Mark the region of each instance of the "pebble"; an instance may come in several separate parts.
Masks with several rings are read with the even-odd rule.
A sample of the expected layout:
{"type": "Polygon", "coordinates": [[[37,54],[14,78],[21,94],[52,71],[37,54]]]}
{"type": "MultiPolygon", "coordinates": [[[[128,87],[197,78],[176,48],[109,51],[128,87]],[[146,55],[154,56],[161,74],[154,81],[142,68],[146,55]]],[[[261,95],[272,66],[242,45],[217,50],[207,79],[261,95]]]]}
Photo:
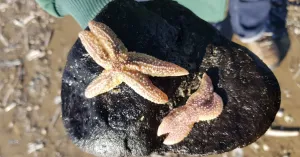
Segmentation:
{"type": "Polygon", "coordinates": [[[283,117],[284,113],[284,109],[282,108],[280,108],[276,115],[276,117],[280,117],[279,118],[283,117]]]}
{"type": "Polygon", "coordinates": [[[16,107],[17,104],[13,102],[14,103],[9,104],[11,105],[6,106],[4,110],[5,112],[9,112],[11,110],[16,107]]]}
{"type": "Polygon", "coordinates": [[[286,89],[284,89],[283,92],[285,94],[286,98],[290,98],[291,96],[291,94],[290,90],[286,89]]]}
{"type": "Polygon", "coordinates": [[[260,147],[256,142],[252,143],[252,145],[251,143],[250,148],[256,152],[257,152],[260,147]]]}
{"type": "Polygon", "coordinates": [[[8,127],[9,128],[13,128],[14,127],[14,123],[13,122],[9,122],[8,127]]]}
{"type": "Polygon", "coordinates": [[[54,103],[57,105],[61,104],[61,96],[56,96],[54,99],[54,103]]]}
{"type": "Polygon", "coordinates": [[[26,55],[26,59],[29,61],[30,61],[44,57],[46,54],[46,53],[39,50],[30,50],[30,52],[26,55]]]}
{"type": "Polygon", "coordinates": [[[27,147],[28,145],[28,148],[27,153],[30,154],[39,150],[43,148],[44,148],[44,144],[42,143],[28,143],[27,147]]]}
{"type": "Polygon", "coordinates": [[[42,130],[41,128],[41,133],[42,135],[46,135],[47,133],[47,131],[44,127],[42,130]]]}
{"type": "Polygon", "coordinates": [[[32,107],[30,106],[29,106],[25,109],[29,112],[32,111],[32,107]]]}
{"type": "Polygon", "coordinates": [[[53,51],[49,50],[47,50],[47,55],[52,55],[53,51]]]}
{"type": "Polygon", "coordinates": [[[300,34],[300,29],[299,28],[295,28],[294,31],[295,34],[298,35],[300,34]]]}
{"type": "Polygon", "coordinates": [[[289,115],[285,115],[287,116],[284,116],[284,120],[286,123],[290,123],[294,122],[294,118],[289,115]]]}
{"type": "Polygon", "coordinates": [[[16,19],[14,19],[13,22],[14,25],[22,28],[24,27],[24,24],[20,21],[16,19]]]}
{"type": "Polygon", "coordinates": [[[263,147],[262,145],[264,151],[269,151],[270,149],[270,147],[268,145],[264,144],[263,143],[263,147]]]}
{"type": "Polygon", "coordinates": [[[244,157],[244,152],[242,148],[237,148],[235,149],[231,152],[232,156],[233,157],[244,157]]]}
{"type": "Polygon", "coordinates": [[[143,121],[145,117],[143,115],[140,119],[140,121],[143,121]]]}

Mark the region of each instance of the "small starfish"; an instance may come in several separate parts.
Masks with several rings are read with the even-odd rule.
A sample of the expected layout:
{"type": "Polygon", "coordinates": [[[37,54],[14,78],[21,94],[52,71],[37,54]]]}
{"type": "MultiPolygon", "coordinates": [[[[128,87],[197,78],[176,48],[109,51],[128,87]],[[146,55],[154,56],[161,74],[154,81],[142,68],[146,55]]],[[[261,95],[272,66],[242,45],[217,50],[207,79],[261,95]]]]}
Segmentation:
{"type": "Polygon", "coordinates": [[[186,105],[176,108],[170,112],[167,116],[163,118],[162,122],[158,128],[157,135],[160,136],[164,134],[168,134],[165,140],[164,139],[164,144],[168,145],[172,145],[178,143],[184,139],[189,133],[192,129],[194,123],[201,121],[205,121],[213,119],[219,116],[223,109],[223,102],[221,97],[217,94],[213,92],[212,82],[208,75],[204,72],[199,89],[194,93],[190,96],[186,103],[186,105]]]}
{"type": "Polygon", "coordinates": [[[79,37],[83,45],[89,54],[94,60],[98,64],[105,69],[96,79],[89,84],[85,91],[85,95],[87,98],[91,98],[103,93],[107,92],[114,88],[123,82],[129,86],[137,93],[149,101],[159,104],[163,104],[169,101],[166,94],[152,84],[151,80],[146,75],[163,77],[172,76],[178,76],[187,75],[188,71],[172,63],[166,62],[142,53],[128,52],[123,43],[118,39],[116,35],[109,27],[102,23],[91,21],[88,25],[91,31],[83,31],[79,33],[79,37]]]}

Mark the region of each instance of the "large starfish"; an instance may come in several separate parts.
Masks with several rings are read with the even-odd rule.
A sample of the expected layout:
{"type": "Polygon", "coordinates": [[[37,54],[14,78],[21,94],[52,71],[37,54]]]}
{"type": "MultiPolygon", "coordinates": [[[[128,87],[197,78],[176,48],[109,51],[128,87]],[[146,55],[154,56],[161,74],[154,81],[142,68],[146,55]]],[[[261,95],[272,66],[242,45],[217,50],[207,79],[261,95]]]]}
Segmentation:
{"type": "Polygon", "coordinates": [[[123,82],[133,89],[137,93],[149,101],[159,104],[163,104],[169,101],[166,94],[152,84],[151,80],[146,75],[162,77],[187,75],[188,71],[183,68],[172,63],[166,62],[142,53],[128,52],[123,43],[118,39],[116,35],[109,27],[102,23],[91,21],[88,25],[91,31],[83,31],[79,33],[79,37],[83,45],[89,54],[94,60],[98,64],[105,69],[96,79],[89,84],[85,91],[85,97],[90,98],[106,92],[114,88],[123,82]]]}
{"type": "Polygon", "coordinates": [[[168,145],[172,145],[178,143],[184,139],[189,133],[192,129],[194,123],[201,121],[205,121],[213,119],[219,116],[223,109],[223,102],[221,97],[213,91],[212,82],[208,75],[204,73],[201,82],[199,89],[189,97],[185,105],[174,109],[165,117],[163,119],[157,131],[157,135],[160,136],[164,134],[168,134],[165,140],[164,139],[164,144],[168,145]]]}

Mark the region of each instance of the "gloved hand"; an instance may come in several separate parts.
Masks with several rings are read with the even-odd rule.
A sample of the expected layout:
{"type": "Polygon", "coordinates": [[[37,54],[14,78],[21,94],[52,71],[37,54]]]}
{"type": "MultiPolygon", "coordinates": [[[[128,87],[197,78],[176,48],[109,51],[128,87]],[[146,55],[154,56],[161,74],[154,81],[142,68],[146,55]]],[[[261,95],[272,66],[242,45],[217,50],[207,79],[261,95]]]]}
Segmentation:
{"type": "MultiPolygon", "coordinates": [[[[66,15],[71,15],[80,25],[84,29],[87,25],[88,21],[92,20],[108,3],[113,0],[36,0],[42,8],[52,15],[58,17],[62,17],[66,15]]],[[[215,1],[207,0],[175,0],[179,3],[190,9],[192,11],[199,17],[203,19],[208,22],[212,22],[214,23],[222,21],[226,15],[226,6],[227,0],[213,0],[215,1]]],[[[143,2],[150,0],[136,0],[134,1],[143,2]]]]}

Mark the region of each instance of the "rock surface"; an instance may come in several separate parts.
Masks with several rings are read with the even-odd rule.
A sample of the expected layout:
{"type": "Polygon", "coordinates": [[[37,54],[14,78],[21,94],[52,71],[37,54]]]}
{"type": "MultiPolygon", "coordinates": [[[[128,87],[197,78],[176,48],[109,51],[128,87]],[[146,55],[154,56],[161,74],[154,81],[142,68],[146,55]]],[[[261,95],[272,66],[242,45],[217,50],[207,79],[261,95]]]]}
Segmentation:
{"type": "Polygon", "coordinates": [[[172,152],[180,154],[196,154],[203,155],[226,152],[235,148],[245,146],[253,142],[263,135],[273,121],[280,105],[280,88],[274,75],[262,62],[247,49],[229,41],[223,37],[210,25],[197,17],[191,12],[175,2],[166,0],[138,3],[131,0],[124,1],[117,0],[110,3],[94,20],[107,24],[118,36],[122,40],[129,51],[135,51],[145,53],[160,59],[174,63],[187,69],[191,74],[183,77],[151,78],[154,84],[168,95],[170,102],[164,105],[158,105],[150,102],[138,95],[131,89],[124,84],[109,92],[90,99],[84,98],[84,91],[87,86],[103,69],[97,65],[87,53],[79,40],[74,45],[69,55],[62,82],[62,107],[63,119],[66,129],[74,143],[85,151],[98,156],[144,156],[154,153],[162,154],[166,152],[172,152]],[[190,94],[197,90],[199,86],[199,78],[205,71],[212,79],[215,91],[221,96],[224,102],[224,110],[218,118],[208,122],[200,122],[195,124],[191,132],[181,143],[170,146],[163,145],[163,137],[156,137],[157,129],[163,117],[167,115],[171,109],[185,104],[190,94]]]}

